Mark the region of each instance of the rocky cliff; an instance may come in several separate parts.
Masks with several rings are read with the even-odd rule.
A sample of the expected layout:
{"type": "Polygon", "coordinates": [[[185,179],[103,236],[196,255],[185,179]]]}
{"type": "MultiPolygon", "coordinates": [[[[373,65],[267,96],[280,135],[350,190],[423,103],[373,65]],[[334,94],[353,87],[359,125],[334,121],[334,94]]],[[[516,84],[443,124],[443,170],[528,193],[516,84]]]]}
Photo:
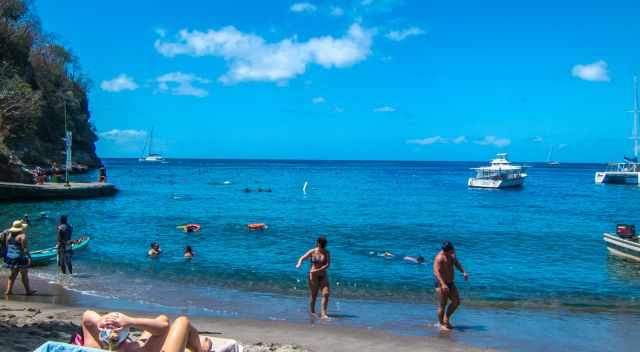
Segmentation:
{"type": "Polygon", "coordinates": [[[28,1],[22,0],[0,0],[0,181],[31,182],[31,177],[23,169],[37,166],[48,167],[54,162],[61,166],[64,161],[64,143],[65,121],[67,127],[73,134],[73,164],[96,167],[101,163],[95,152],[95,144],[97,136],[90,121],[87,93],[90,82],[81,72],[77,59],[70,50],[58,44],[42,31],[37,17],[31,12],[28,1]]]}

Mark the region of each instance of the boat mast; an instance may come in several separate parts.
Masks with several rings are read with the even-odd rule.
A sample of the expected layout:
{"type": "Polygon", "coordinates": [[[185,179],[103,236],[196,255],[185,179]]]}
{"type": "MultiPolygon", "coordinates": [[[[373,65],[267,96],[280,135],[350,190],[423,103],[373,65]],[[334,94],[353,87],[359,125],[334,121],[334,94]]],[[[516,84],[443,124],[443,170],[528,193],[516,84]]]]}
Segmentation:
{"type": "Polygon", "coordinates": [[[638,117],[639,112],[638,107],[638,95],[637,76],[635,76],[633,81],[634,85],[634,103],[632,112],[634,116],[633,131],[633,135],[632,139],[634,140],[634,156],[637,160],[638,156],[638,117]]]}
{"type": "Polygon", "coordinates": [[[146,155],[150,155],[152,154],[152,150],[153,132],[154,128],[153,126],[150,132],[148,143],[148,154],[146,155]]]}

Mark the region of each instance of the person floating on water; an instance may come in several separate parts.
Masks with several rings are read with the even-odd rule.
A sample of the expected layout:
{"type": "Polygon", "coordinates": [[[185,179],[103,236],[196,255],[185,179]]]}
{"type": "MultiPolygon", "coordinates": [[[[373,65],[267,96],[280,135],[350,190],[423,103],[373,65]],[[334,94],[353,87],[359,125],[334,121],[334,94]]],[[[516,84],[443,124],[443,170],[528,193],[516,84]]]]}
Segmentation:
{"type": "Polygon", "coordinates": [[[435,256],[433,268],[435,279],[434,284],[439,304],[437,312],[440,329],[447,331],[454,328],[450,322],[451,317],[460,304],[459,293],[454,282],[455,275],[454,270],[454,266],[463,274],[465,281],[468,280],[469,275],[463,268],[461,264],[456,257],[455,249],[451,242],[445,242],[442,246],[442,250],[435,256]],[[447,306],[448,301],[452,302],[447,306]]]}
{"type": "Polygon", "coordinates": [[[188,245],[185,247],[184,254],[184,258],[187,259],[192,259],[194,255],[192,248],[190,245],[188,245]]]}
{"type": "Polygon", "coordinates": [[[154,241],[150,244],[150,250],[149,248],[148,255],[151,257],[156,257],[160,255],[162,251],[159,246],[158,242],[154,241]]]}
{"type": "Polygon", "coordinates": [[[308,283],[310,291],[309,311],[313,315],[315,315],[315,307],[318,293],[320,290],[322,294],[321,311],[321,319],[329,319],[327,311],[328,306],[330,289],[329,286],[328,269],[330,265],[330,253],[326,250],[327,242],[326,238],[324,236],[320,236],[317,240],[315,248],[311,249],[301,257],[296,264],[296,268],[300,268],[303,262],[307,259],[311,259],[311,267],[308,276],[308,283]]]}
{"type": "Polygon", "coordinates": [[[60,218],[60,224],[56,227],[57,233],[57,255],[58,265],[62,273],[66,274],[68,269],[69,274],[73,274],[72,261],[73,252],[72,249],[72,237],[73,227],[68,223],[68,219],[67,215],[62,215],[60,218]]]}
{"type": "Polygon", "coordinates": [[[406,256],[402,259],[410,263],[421,264],[422,264],[425,262],[425,258],[421,256],[406,256]]]}
{"type": "Polygon", "coordinates": [[[11,228],[3,233],[2,238],[3,242],[4,262],[10,270],[10,274],[8,278],[5,295],[13,295],[13,287],[18,274],[20,274],[22,283],[24,287],[26,295],[32,295],[37,292],[29,287],[28,269],[31,264],[31,257],[29,253],[26,231],[27,225],[20,220],[13,221],[11,228]]]}
{"type": "Polygon", "coordinates": [[[87,311],[82,315],[81,330],[82,336],[76,337],[73,341],[81,341],[81,345],[88,347],[112,351],[182,352],[186,350],[202,352],[213,351],[213,342],[210,338],[199,335],[199,331],[191,324],[188,318],[183,316],[178,317],[171,325],[168,316],[160,315],[154,319],[130,317],[122,313],[114,312],[102,316],[93,311],[87,311]],[[130,335],[131,328],[143,332],[139,338],[133,339],[130,335]]]}

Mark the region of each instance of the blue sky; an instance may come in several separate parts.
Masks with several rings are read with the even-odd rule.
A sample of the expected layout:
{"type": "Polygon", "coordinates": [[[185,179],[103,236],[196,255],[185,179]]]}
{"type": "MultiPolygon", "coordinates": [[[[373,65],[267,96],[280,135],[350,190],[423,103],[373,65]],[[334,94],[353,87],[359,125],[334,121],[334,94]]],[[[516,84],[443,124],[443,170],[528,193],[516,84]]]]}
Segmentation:
{"type": "Polygon", "coordinates": [[[510,152],[512,160],[545,160],[552,144],[560,161],[613,161],[632,153],[631,142],[625,138],[631,134],[632,75],[640,72],[640,5],[635,1],[541,1],[526,3],[507,1],[466,1],[446,2],[399,0],[309,1],[164,1],[65,1],[36,1],[36,8],[45,30],[53,33],[78,55],[85,72],[94,82],[90,95],[91,116],[101,136],[97,150],[102,157],[138,157],[144,144],[144,133],[154,126],[156,150],[168,157],[425,160],[486,160],[498,152],[510,152]]]}

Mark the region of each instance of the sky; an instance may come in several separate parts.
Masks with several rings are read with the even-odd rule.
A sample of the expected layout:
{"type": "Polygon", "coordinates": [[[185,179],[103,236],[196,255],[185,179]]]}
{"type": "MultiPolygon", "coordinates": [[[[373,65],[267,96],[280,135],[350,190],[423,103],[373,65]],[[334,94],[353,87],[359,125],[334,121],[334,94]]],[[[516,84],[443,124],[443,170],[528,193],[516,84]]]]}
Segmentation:
{"type": "Polygon", "coordinates": [[[615,161],[632,154],[632,134],[633,75],[640,72],[640,4],[636,0],[588,1],[458,1],[396,0],[310,1],[182,0],[90,1],[68,0],[60,1],[36,1],[35,8],[44,28],[73,50],[92,83],[89,108],[100,139],[96,146],[101,157],[140,157],[149,131],[153,129],[153,150],[169,158],[240,158],[362,160],[489,160],[498,152],[507,152],[513,160],[544,161],[553,147],[553,159],[566,162],[615,161]]]}

